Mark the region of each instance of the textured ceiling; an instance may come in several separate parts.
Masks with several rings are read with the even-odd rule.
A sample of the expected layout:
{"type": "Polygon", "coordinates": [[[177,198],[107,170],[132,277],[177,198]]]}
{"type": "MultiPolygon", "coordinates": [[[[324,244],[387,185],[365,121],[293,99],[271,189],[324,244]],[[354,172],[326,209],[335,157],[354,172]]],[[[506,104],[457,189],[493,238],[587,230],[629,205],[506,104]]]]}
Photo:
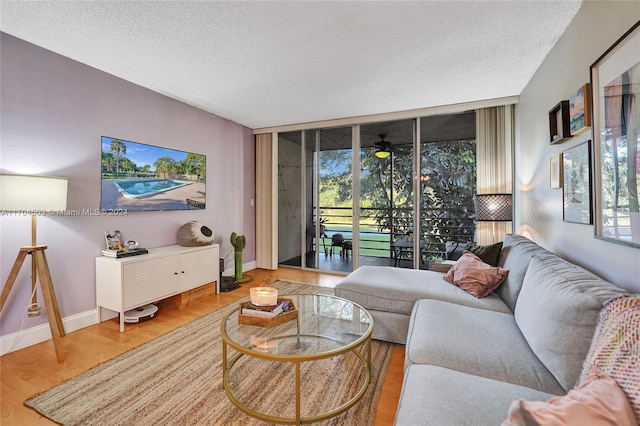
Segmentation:
{"type": "Polygon", "coordinates": [[[0,5],[0,30],[111,74],[252,128],[257,128],[407,110],[518,95],[580,8],[581,1],[359,1],[337,2],[305,1],[296,2],[148,1],[2,1],[0,5]]]}

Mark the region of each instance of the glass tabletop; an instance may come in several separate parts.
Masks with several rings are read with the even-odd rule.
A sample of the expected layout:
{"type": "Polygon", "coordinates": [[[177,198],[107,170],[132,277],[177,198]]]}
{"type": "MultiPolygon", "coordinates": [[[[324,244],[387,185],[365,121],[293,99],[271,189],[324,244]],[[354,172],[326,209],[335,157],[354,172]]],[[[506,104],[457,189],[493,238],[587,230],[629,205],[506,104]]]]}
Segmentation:
{"type": "Polygon", "coordinates": [[[373,324],[370,314],[360,306],[352,302],[335,296],[323,295],[294,295],[282,295],[278,297],[291,299],[298,313],[297,318],[269,328],[260,326],[243,324],[238,323],[239,309],[232,311],[223,321],[221,329],[224,339],[230,344],[241,347],[245,351],[280,357],[319,357],[357,345],[370,336],[373,324]]]}

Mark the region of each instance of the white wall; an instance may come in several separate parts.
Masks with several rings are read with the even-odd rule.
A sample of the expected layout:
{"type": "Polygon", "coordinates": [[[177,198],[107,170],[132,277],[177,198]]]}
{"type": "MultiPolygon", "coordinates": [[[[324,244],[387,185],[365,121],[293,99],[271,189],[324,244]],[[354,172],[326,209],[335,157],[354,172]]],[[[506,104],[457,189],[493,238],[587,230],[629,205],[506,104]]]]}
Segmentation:
{"type": "MultiPolygon", "coordinates": [[[[38,221],[38,243],[48,244],[47,255],[62,315],[66,319],[96,310],[95,281],[95,258],[104,246],[104,230],[119,229],[124,239],[134,239],[147,248],[176,244],[176,230],[189,220],[198,220],[212,227],[221,246],[221,257],[232,253],[229,236],[233,230],[248,237],[243,259],[246,264],[255,260],[255,208],[250,203],[255,197],[255,144],[251,129],[197,109],[5,34],[1,32],[1,74],[0,173],[65,176],[69,178],[68,209],[98,209],[100,204],[101,135],[204,154],[207,156],[207,209],[200,211],[132,212],[125,216],[40,217],[38,221]]],[[[0,279],[4,285],[20,246],[30,244],[30,218],[26,216],[1,216],[0,221],[0,279]]],[[[1,315],[0,336],[18,332],[30,294],[30,269],[28,261],[22,269],[1,315]]],[[[46,315],[25,320],[24,328],[29,329],[46,324],[46,315]]],[[[233,260],[226,267],[233,267],[233,260]]]]}
{"type": "Polygon", "coordinates": [[[640,18],[640,2],[587,1],[521,94],[516,110],[516,213],[515,231],[527,236],[546,248],[590,270],[619,286],[640,293],[640,249],[595,239],[593,226],[563,222],[563,210],[562,189],[549,189],[549,157],[593,138],[591,132],[585,132],[560,144],[550,145],[549,138],[548,111],[562,100],[567,99],[582,85],[590,81],[590,66],[640,18]]]}

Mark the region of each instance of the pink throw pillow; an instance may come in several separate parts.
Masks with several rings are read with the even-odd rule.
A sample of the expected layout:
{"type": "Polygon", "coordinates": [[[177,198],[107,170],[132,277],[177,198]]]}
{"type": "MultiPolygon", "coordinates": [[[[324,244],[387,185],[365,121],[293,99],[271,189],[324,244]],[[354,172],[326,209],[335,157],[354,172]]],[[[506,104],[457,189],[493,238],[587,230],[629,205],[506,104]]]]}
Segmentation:
{"type": "Polygon", "coordinates": [[[599,372],[586,378],[581,385],[569,391],[568,395],[555,397],[546,402],[517,400],[513,401],[509,409],[509,418],[503,422],[501,426],[523,426],[534,425],[557,426],[563,425],[616,426],[632,426],[636,425],[634,413],[624,393],[612,378],[599,372]]]}
{"type": "Polygon", "coordinates": [[[479,257],[466,250],[455,264],[443,277],[444,280],[459,287],[478,298],[482,298],[490,293],[500,285],[508,275],[508,271],[499,267],[493,267],[483,262],[479,257]]]}

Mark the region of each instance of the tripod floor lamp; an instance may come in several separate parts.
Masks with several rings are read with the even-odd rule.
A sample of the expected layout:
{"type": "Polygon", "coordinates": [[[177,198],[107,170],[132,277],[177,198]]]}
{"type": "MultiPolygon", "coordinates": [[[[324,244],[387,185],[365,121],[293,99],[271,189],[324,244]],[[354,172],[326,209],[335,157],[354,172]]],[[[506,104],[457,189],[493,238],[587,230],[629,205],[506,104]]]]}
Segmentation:
{"type": "Polygon", "coordinates": [[[31,274],[32,302],[28,309],[28,316],[40,316],[40,309],[37,304],[36,289],[36,283],[38,277],[48,318],[55,350],[58,361],[62,361],[64,357],[61,339],[65,334],[45,252],[47,245],[37,245],[36,236],[36,215],[43,215],[47,212],[66,209],[67,193],[67,179],[54,177],[14,175],[0,175],[0,210],[9,214],[23,215],[30,214],[32,237],[30,246],[21,246],[8,278],[0,296],[0,312],[4,307],[5,303],[15,282],[27,255],[31,255],[31,274]]]}
{"type": "Polygon", "coordinates": [[[476,221],[481,222],[492,222],[492,243],[496,243],[496,222],[508,222],[512,221],[512,194],[476,194],[474,198],[475,211],[476,215],[476,221]]]}

